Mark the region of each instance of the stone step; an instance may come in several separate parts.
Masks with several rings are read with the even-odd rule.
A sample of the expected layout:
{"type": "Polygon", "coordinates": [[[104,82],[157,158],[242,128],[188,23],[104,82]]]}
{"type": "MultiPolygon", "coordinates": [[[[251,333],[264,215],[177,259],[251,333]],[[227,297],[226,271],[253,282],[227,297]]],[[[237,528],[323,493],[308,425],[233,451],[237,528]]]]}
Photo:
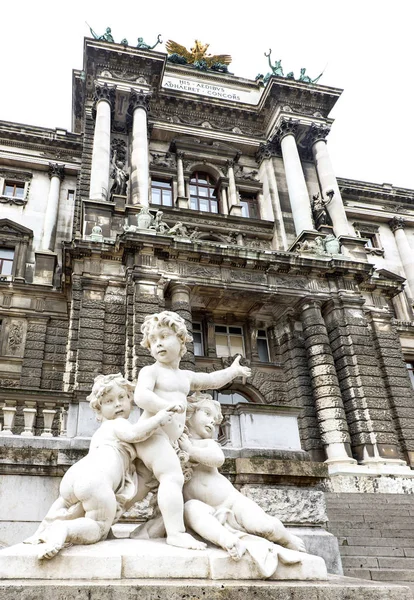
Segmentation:
{"type": "Polygon", "coordinates": [[[339,547],[344,546],[389,546],[396,547],[397,543],[398,547],[407,548],[414,548],[414,540],[410,538],[398,538],[398,543],[396,541],[396,538],[390,537],[376,537],[361,539],[360,537],[346,536],[338,536],[339,547]]]}
{"type": "Polygon", "coordinates": [[[342,559],[343,569],[356,568],[381,569],[402,570],[414,570],[414,559],[402,557],[374,557],[364,556],[343,556],[342,559]]]}
{"type": "Polygon", "coordinates": [[[371,556],[376,557],[398,557],[411,556],[408,554],[407,556],[406,552],[412,551],[412,555],[414,558],[414,548],[405,550],[399,547],[365,546],[340,546],[340,551],[342,558],[349,556],[363,556],[367,557],[371,556]]]}

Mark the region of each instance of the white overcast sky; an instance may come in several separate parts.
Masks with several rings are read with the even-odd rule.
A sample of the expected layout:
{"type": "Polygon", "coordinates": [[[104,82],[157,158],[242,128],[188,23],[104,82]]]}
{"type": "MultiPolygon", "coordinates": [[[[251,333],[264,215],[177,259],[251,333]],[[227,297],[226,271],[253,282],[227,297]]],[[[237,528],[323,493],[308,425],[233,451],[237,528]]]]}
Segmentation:
{"type": "MultiPolygon", "coordinates": [[[[0,97],[0,119],[47,127],[71,128],[71,68],[82,68],[84,36],[90,36],[85,20],[100,34],[110,25],[116,42],[126,37],[132,46],[139,35],[152,45],[160,32],[164,41],[171,39],[190,48],[195,38],[210,44],[209,53],[231,53],[233,60],[230,70],[236,75],[254,79],[257,73],[267,73],[265,53],[272,47],[272,59],[281,59],[285,73],[292,70],[297,77],[302,66],[314,78],[327,66],[319,84],[345,89],[331,115],[335,120],[329,139],[330,154],[337,176],[378,183],[386,183],[414,189],[414,69],[414,2],[410,0],[209,0],[202,2],[183,0],[125,0],[121,1],[73,0],[64,2],[44,0],[15,0],[2,3],[1,14],[3,27],[0,37],[1,82],[0,97]]],[[[156,47],[164,52],[164,45],[156,47]]]]}

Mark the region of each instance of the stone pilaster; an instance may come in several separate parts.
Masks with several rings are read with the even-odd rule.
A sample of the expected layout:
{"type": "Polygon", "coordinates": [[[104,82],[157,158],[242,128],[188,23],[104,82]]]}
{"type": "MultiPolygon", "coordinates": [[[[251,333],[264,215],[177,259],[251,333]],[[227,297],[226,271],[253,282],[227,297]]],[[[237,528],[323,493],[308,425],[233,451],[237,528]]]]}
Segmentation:
{"type": "Polygon", "coordinates": [[[205,323],[206,331],[207,345],[206,354],[208,357],[215,358],[217,357],[215,335],[215,326],[214,319],[212,314],[206,314],[204,322],[205,323]]]}
{"type": "Polygon", "coordinates": [[[93,112],[95,116],[95,122],[90,183],[90,198],[97,200],[108,200],[109,184],[110,158],[111,115],[114,106],[115,98],[115,87],[109,88],[106,83],[103,85],[96,85],[94,98],[95,102],[93,112]]]}
{"type": "Polygon", "coordinates": [[[414,299],[414,267],[413,252],[408,241],[405,231],[405,226],[406,224],[404,218],[400,216],[395,216],[389,223],[390,227],[394,234],[398,250],[406,279],[406,292],[412,302],[414,299]]]}
{"type": "Polygon", "coordinates": [[[353,453],[360,462],[367,463],[381,459],[383,463],[388,459],[393,460],[400,459],[397,437],[392,420],[386,391],[378,363],[371,334],[362,307],[363,301],[358,298],[353,301],[339,299],[330,301],[325,307],[324,314],[347,418],[351,439],[353,453]]]}
{"type": "Polygon", "coordinates": [[[131,89],[129,105],[128,111],[129,123],[132,123],[131,175],[130,181],[131,199],[132,204],[138,204],[142,206],[149,206],[149,167],[148,144],[147,114],[150,109],[150,94],[142,91],[138,92],[131,89]]]}
{"type": "Polygon", "coordinates": [[[76,385],[78,390],[90,391],[95,377],[102,373],[103,357],[105,306],[104,299],[105,289],[108,284],[108,281],[83,277],[81,281],[82,289],[82,293],[79,314],[79,325],[76,364],[76,385]]]}
{"type": "Polygon", "coordinates": [[[125,295],[123,289],[110,287],[106,291],[104,299],[104,308],[105,312],[104,327],[103,350],[103,374],[109,374],[119,372],[125,373],[125,351],[126,329],[126,314],[127,308],[125,295]]]}
{"type": "Polygon", "coordinates": [[[227,175],[229,182],[228,194],[228,198],[229,214],[235,216],[241,216],[241,208],[239,199],[239,195],[237,191],[234,170],[235,160],[228,160],[226,164],[227,166],[227,175]]]}
{"type": "Polygon", "coordinates": [[[321,436],[328,462],[352,462],[349,431],[335,367],[326,327],[321,311],[320,303],[313,300],[303,300],[301,307],[301,318],[309,371],[318,422],[320,428],[321,436]]]}
{"type": "Polygon", "coordinates": [[[398,437],[399,442],[405,458],[410,466],[414,467],[414,393],[407,370],[398,334],[391,322],[391,315],[377,314],[369,314],[369,322],[371,326],[375,351],[383,378],[394,424],[398,437]]]}
{"type": "Polygon", "coordinates": [[[264,193],[259,200],[262,218],[274,220],[275,225],[273,242],[272,247],[276,250],[286,250],[288,246],[287,241],[283,218],[273,160],[275,153],[274,146],[269,142],[266,144],[262,144],[257,154],[257,159],[260,164],[260,177],[264,184],[264,193]]]}
{"type": "Polygon", "coordinates": [[[65,371],[63,378],[64,386],[64,391],[72,391],[76,382],[76,370],[77,354],[79,335],[79,318],[82,296],[81,276],[74,274],[72,276],[72,286],[69,313],[69,327],[67,349],[65,371]]]}
{"type": "Polygon", "coordinates": [[[326,142],[326,137],[331,129],[328,126],[312,124],[307,136],[309,144],[311,148],[321,188],[323,198],[327,201],[326,207],[331,218],[336,237],[355,235],[353,228],[349,225],[345,211],[341,195],[330,159],[326,142]]]}
{"type": "Polygon", "coordinates": [[[50,185],[43,225],[42,245],[41,245],[43,250],[54,250],[54,241],[56,230],[59,205],[60,185],[64,178],[64,166],[57,164],[49,163],[49,171],[50,185]]]}
{"type": "Polygon", "coordinates": [[[298,419],[301,441],[304,450],[308,451],[315,461],[322,461],[326,458],[321,440],[320,431],[313,396],[306,351],[304,344],[303,333],[299,323],[296,323],[294,317],[288,317],[278,322],[274,329],[279,349],[279,354],[283,367],[286,383],[286,388],[289,405],[301,407],[301,411],[298,419]]]}
{"type": "MultiPolygon", "coordinates": [[[[192,323],[192,318],[190,298],[190,288],[183,284],[174,282],[170,284],[171,300],[171,310],[179,314],[185,321],[189,333],[191,336],[193,332],[192,323]]],[[[193,342],[187,343],[187,351],[181,360],[180,367],[184,369],[195,370],[194,346],[193,342]]]]}
{"type": "Polygon", "coordinates": [[[46,339],[47,325],[48,321],[46,317],[41,319],[28,319],[27,328],[20,382],[21,387],[36,388],[41,388],[42,369],[44,358],[46,339]]]}
{"type": "Polygon", "coordinates": [[[47,323],[46,339],[41,386],[42,389],[63,390],[63,379],[67,348],[68,336],[68,321],[51,318],[47,323]]]}
{"type": "Polygon", "coordinates": [[[295,138],[300,122],[292,119],[282,119],[276,132],[276,136],[281,146],[287,184],[293,219],[297,236],[304,230],[314,230],[311,208],[311,204],[295,138]]]}
{"type": "Polygon", "coordinates": [[[183,167],[184,152],[180,151],[176,151],[177,165],[177,199],[176,203],[178,208],[188,208],[188,197],[186,197],[185,188],[184,168],[183,167]]]}

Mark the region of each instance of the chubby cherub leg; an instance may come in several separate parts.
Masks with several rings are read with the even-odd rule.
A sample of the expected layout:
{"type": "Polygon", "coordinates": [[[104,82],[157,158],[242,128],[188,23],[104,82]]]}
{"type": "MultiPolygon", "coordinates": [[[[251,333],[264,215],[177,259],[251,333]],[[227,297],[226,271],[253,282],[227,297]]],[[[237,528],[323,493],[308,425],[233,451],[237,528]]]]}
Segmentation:
{"type": "Polygon", "coordinates": [[[192,499],[186,502],[184,506],[184,517],[186,525],[189,527],[204,539],[209,541],[225,550],[236,561],[240,560],[246,549],[238,537],[226,529],[218,520],[214,515],[215,509],[200,501],[192,499]]]}
{"type": "Polygon", "coordinates": [[[237,521],[242,527],[247,532],[267,539],[272,542],[279,544],[290,549],[302,552],[306,552],[305,545],[301,538],[290,533],[283,525],[280,520],[267,514],[262,508],[253,501],[241,494],[237,494],[237,498],[232,507],[237,521]]]}
{"type": "Polygon", "coordinates": [[[90,495],[82,500],[82,504],[85,511],[85,517],[79,518],[72,520],[56,520],[42,532],[43,543],[38,555],[38,559],[50,559],[57,555],[60,550],[68,543],[79,544],[93,544],[105,538],[114,520],[116,513],[116,501],[115,496],[111,488],[96,487],[95,493],[90,495]]]}
{"type": "Polygon", "coordinates": [[[159,483],[158,494],[158,506],[163,517],[167,536],[166,540],[169,545],[192,549],[205,549],[206,544],[198,541],[185,531],[184,518],[184,504],[182,492],[184,480],[179,460],[168,439],[155,434],[148,440],[140,444],[137,449],[138,455],[147,467],[151,469],[159,483]]]}

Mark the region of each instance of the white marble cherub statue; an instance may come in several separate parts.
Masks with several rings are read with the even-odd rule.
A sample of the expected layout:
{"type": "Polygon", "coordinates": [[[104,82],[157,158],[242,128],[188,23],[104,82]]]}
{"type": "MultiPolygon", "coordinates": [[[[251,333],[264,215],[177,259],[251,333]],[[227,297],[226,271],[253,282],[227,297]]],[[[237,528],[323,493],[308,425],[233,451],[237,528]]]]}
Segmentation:
{"type": "Polygon", "coordinates": [[[212,399],[211,395],[203,393],[196,393],[188,398],[186,423],[188,432],[180,437],[179,442],[181,450],[188,454],[191,471],[191,479],[185,483],[183,492],[185,500],[184,512],[186,525],[204,539],[226,550],[233,559],[238,560],[247,550],[261,570],[263,576],[270,576],[276,568],[278,558],[286,564],[293,564],[300,561],[300,556],[296,553],[286,553],[280,546],[301,552],[306,552],[303,541],[288,531],[278,519],[267,514],[252,500],[240,493],[225,476],[219,473],[218,469],[224,462],[224,454],[219,444],[213,439],[216,426],[222,421],[221,405],[212,399]]]}
{"type": "Polygon", "coordinates": [[[184,480],[180,462],[173,446],[184,432],[187,397],[191,390],[214,389],[221,388],[238,376],[249,377],[251,373],[250,369],[240,365],[240,357],[236,358],[230,367],[211,373],[201,373],[179,369],[179,363],[186,350],[186,343],[192,340],[188,332],[183,318],[174,312],[165,311],[146,317],[141,328],[143,335],[142,346],[148,349],[155,360],[154,364],[142,368],[139,375],[135,392],[135,402],[143,411],[140,421],[144,423],[168,407],[174,406],[174,414],[170,422],[163,426],[150,438],[136,447],[137,455],[159,482],[158,495],[158,506],[164,522],[167,544],[187,548],[204,549],[206,545],[185,532],[182,491],[184,480]]]}
{"type": "Polygon", "coordinates": [[[39,559],[52,558],[67,544],[93,544],[106,538],[111,527],[134,502],[143,498],[148,492],[144,485],[140,495],[138,491],[139,483],[133,462],[136,458],[136,448],[139,442],[146,440],[160,427],[170,423],[175,409],[167,405],[151,417],[133,424],[128,421],[132,406],[134,386],[119,373],[115,375],[99,375],[95,379],[91,394],[88,399],[99,420],[102,424],[92,437],[88,454],[68,469],[60,484],[60,496],[52,505],[37,531],[25,543],[42,544],[38,555],[39,559]]]}

